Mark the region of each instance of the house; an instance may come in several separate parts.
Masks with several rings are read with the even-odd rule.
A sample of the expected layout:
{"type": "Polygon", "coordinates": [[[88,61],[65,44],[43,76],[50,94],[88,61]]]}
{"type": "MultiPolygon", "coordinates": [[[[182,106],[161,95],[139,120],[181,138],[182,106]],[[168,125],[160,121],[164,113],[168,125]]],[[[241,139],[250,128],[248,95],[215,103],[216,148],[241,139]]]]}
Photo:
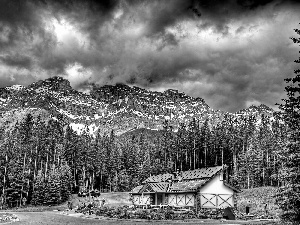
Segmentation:
{"type": "Polygon", "coordinates": [[[235,194],[240,191],[236,188],[228,184],[223,178],[227,167],[225,166],[216,166],[214,167],[209,167],[193,170],[179,172],[172,174],[169,173],[165,174],[160,174],[155,176],[151,176],[144,181],[142,185],[135,187],[130,193],[132,197],[134,205],[165,205],[186,207],[196,207],[196,209],[205,208],[219,208],[234,207],[236,203],[235,194]]]}

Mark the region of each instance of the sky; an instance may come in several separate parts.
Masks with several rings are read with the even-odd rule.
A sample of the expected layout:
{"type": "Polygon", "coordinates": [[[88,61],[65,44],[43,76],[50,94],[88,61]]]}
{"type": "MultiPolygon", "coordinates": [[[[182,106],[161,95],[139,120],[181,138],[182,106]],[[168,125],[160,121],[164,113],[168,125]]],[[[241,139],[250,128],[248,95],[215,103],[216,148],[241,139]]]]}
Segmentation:
{"type": "Polygon", "coordinates": [[[123,83],[161,92],[167,89],[176,89],[191,96],[203,98],[211,108],[230,112],[234,112],[252,105],[264,104],[277,110],[276,103],[282,103],[281,99],[286,97],[284,90],[285,84],[284,79],[293,76],[293,71],[299,66],[293,61],[299,58],[299,46],[293,43],[290,37],[298,35],[293,30],[300,27],[300,5],[297,1],[249,0],[107,0],[100,1],[91,0],[0,0],[0,87],[18,84],[26,86],[36,81],[54,76],[61,76],[69,80],[74,89],[88,93],[91,83],[101,85],[123,83]]]}

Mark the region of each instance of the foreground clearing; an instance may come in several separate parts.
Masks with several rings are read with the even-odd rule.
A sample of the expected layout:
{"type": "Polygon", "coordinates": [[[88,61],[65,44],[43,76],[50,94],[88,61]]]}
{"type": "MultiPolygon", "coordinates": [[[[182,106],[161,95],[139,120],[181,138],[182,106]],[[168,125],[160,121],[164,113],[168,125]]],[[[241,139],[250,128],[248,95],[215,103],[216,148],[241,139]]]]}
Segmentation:
{"type": "Polygon", "coordinates": [[[96,219],[92,217],[88,218],[82,218],[78,216],[73,216],[63,215],[62,212],[53,212],[49,211],[47,212],[12,212],[21,220],[18,222],[14,222],[13,225],[72,225],[90,224],[105,225],[110,225],[114,224],[119,225],[131,225],[154,224],[160,225],[179,224],[183,224],[187,225],[196,224],[229,224],[233,225],[238,224],[273,224],[265,221],[223,221],[223,222],[215,220],[206,220],[182,221],[153,221],[137,220],[139,221],[131,220],[117,220],[113,219],[109,220],[102,220],[96,219]]]}

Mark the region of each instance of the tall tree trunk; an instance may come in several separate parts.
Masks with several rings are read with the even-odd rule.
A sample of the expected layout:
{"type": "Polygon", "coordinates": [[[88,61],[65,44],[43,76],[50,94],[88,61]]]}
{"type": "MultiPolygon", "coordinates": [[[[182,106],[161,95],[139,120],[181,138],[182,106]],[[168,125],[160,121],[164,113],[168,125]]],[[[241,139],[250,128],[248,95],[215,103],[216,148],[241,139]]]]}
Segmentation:
{"type": "Polygon", "coordinates": [[[186,148],[185,154],[186,152],[185,156],[185,160],[186,160],[185,166],[187,167],[188,163],[188,154],[187,156],[188,152],[187,153],[188,150],[186,148]]]}
{"type": "Polygon", "coordinates": [[[263,166],[262,171],[262,185],[264,188],[265,184],[265,169],[263,166]]]}
{"type": "Polygon", "coordinates": [[[222,162],[221,163],[223,168],[224,162],[224,151],[222,146],[221,151],[221,160],[222,162]]]}
{"type": "Polygon", "coordinates": [[[47,152],[46,162],[45,167],[45,173],[44,177],[46,178],[47,174],[48,164],[49,157],[47,152]]]}
{"type": "Polygon", "coordinates": [[[268,186],[270,183],[270,178],[269,180],[270,175],[269,171],[270,172],[269,166],[270,168],[270,160],[269,147],[267,151],[267,155],[266,158],[267,156],[266,165],[266,175],[267,173],[266,178],[266,185],[268,186]]]}
{"type": "Polygon", "coordinates": [[[92,181],[91,186],[92,184],[92,189],[94,189],[95,179],[95,171],[93,169],[92,177],[92,181]]]}
{"type": "Polygon", "coordinates": [[[26,159],[26,152],[25,152],[23,161],[23,165],[22,178],[23,179],[22,182],[21,190],[20,199],[20,204],[21,206],[23,196],[24,184],[24,182],[23,182],[25,178],[24,174],[25,174],[26,159]]]}
{"type": "Polygon", "coordinates": [[[262,164],[261,162],[262,166],[262,186],[265,186],[265,157],[264,150],[262,150],[262,164]]]}
{"type": "Polygon", "coordinates": [[[182,162],[180,162],[181,166],[181,171],[183,171],[183,161],[182,156],[180,161],[182,162]]]}
{"type": "Polygon", "coordinates": [[[57,150],[55,146],[53,159],[53,164],[55,164],[56,158],[56,156],[57,150]]]}
{"type": "Polygon", "coordinates": [[[217,160],[218,162],[217,154],[216,152],[215,162],[215,166],[217,166],[217,160]]]}
{"type": "MultiPolygon", "coordinates": [[[[274,173],[278,174],[278,173],[276,170],[276,156],[274,153],[274,158],[273,167],[274,165],[273,169],[274,173]]],[[[278,175],[276,177],[278,183],[278,175]]],[[[274,185],[275,185],[275,184],[274,183],[274,185]]]]}
{"type": "Polygon", "coordinates": [[[176,161],[175,166],[175,170],[176,172],[178,167],[177,164],[179,160],[178,161],[179,156],[178,155],[178,148],[176,148],[176,161]]]}
{"type": "Polygon", "coordinates": [[[75,152],[73,152],[72,159],[72,165],[73,163],[72,167],[73,166],[74,180],[74,186],[77,187],[76,176],[77,178],[77,173],[75,161],[75,152]]]}
{"type": "Polygon", "coordinates": [[[233,175],[236,176],[237,174],[237,158],[235,146],[233,146],[233,175]]]}
{"type": "Polygon", "coordinates": [[[250,187],[250,173],[248,168],[247,175],[247,189],[251,188],[250,187]]]}
{"type": "Polygon", "coordinates": [[[196,169],[196,155],[195,142],[195,138],[194,136],[193,146],[194,160],[194,169],[196,169]]]}
{"type": "Polygon", "coordinates": [[[204,167],[207,167],[207,147],[205,143],[205,148],[204,151],[205,149],[204,155],[205,153],[204,162],[204,167]]]}
{"type": "Polygon", "coordinates": [[[23,160],[23,167],[22,176],[24,177],[25,170],[26,162],[26,152],[25,152],[23,160]]]}
{"type": "Polygon", "coordinates": [[[3,192],[2,190],[3,196],[5,196],[5,192],[6,182],[7,169],[8,159],[7,152],[5,155],[5,165],[4,169],[3,184],[3,192]]]}
{"type": "Polygon", "coordinates": [[[83,183],[84,187],[83,187],[85,191],[86,189],[87,188],[85,183],[86,175],[85,171],[86,172],[85,170],[85,166],[82,167],[83,175],[83,183]]]}
{"type": "Polygon", "coordinates": [[[102,169],[101,167],[100,174],[100,193],[101,191],[101,187],[103,192],[103,182],[102,184],[103,180],[102,169]]]}
{"type": "Polygon", "coordinates": [[[189,168],[191,171],[192,167],[192,151],[189,151],[189,156],[190,154],[189,161],[189,168]]]}
{"type": "Polygon", "coordinates": [[[37,155],[38,151],[38,145],[37,143],[36,150],[36,151],[34,163],[34,181],[36,177],[37,167],[37,163],[38,153],[37,155]]]}

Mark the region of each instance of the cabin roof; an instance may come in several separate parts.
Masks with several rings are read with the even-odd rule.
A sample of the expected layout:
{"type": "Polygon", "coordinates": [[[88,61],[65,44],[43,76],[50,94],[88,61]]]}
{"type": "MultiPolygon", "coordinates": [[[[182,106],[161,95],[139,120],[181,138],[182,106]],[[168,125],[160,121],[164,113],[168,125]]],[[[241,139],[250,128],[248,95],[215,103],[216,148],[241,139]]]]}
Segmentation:
{"type": "Polygon", "coordinates": [[[139,192],[143,187],[143,185],[140,185],[136,187],[130,192],[133,193],[139,193],[139,192]]]}
{"type": "Polygon", "coordinates": [[[151,183],[145,184],[143,188],[140,190],[140,194],[142,192],[166,192],[169,186],[169,183],[167,182],[161,182],[159,183],[151,183]]]}
{"type": "Polygon", "coordinates": [[[216,166],[214,167],[209,167],[197,169],[196,170],[182,171],[180,176],[182,180],[189,180],[200,179],[211,178],[223,169],[223,167],[221,166],[216,166]]]}
{"type": "Polygon", "coordinates": [[[209,180],[210,179],[202,179],[204,180],[192,181],[182,182],[174,183],[170,186],[169,190],[170,192],[174,192],[181,191],[179,192],[192,191],[197,191],[198,188],[201,187],[206,184],[209,180]]]}
{"type": "MultiPolygon", "coordinates": [[[[178,174],[175,179],[175,174],[170,174],[170,173],[151,176],[144,181],[142,185],[138,186],[131,191],[131,193],[142,194],[140,193],[163,192],[183,192],[196,191],[207,183],[221,171],[227,167],[221,166],[217,166],[213,167],[209,167],[197,169],[195,170],[183,171],[178,174]]],[[[224,181],[223,180],[224,185],[236,192],[240,192],[240,190],[224,181]]]]}
{"type": "Polygon", "coordinates": [[[153,176],[148,177],[147,179],[142,182],[144,183],[155,183],[164,182],[166,181],[174,178],[174,175],[169,173],[165,174],[161,174],[153,176]]]}
{"type": "Polygon", "coordinates": [[[158,183],[149,183],[135,187],[131,192],[133,194],[138,194],[150,192],[167,192],[169,185],[169,183],[167,182],[160,182],[158,183]]]}
{"type": "Polygon", "coordinates": [[[154,183],[165,182],[173,179],[186,181],[189,180],[202,179],[211,178],[221,171],[224,168],[221,166],[217,166],[213,167],[209,167],[192,170],[184,171],[181,172],[177,178],[176,179],[174,174],[166,173],[168,174],[161,174],[153,176],[148,177],[147,179],[142,182],[145,183],[154,183]]]}

